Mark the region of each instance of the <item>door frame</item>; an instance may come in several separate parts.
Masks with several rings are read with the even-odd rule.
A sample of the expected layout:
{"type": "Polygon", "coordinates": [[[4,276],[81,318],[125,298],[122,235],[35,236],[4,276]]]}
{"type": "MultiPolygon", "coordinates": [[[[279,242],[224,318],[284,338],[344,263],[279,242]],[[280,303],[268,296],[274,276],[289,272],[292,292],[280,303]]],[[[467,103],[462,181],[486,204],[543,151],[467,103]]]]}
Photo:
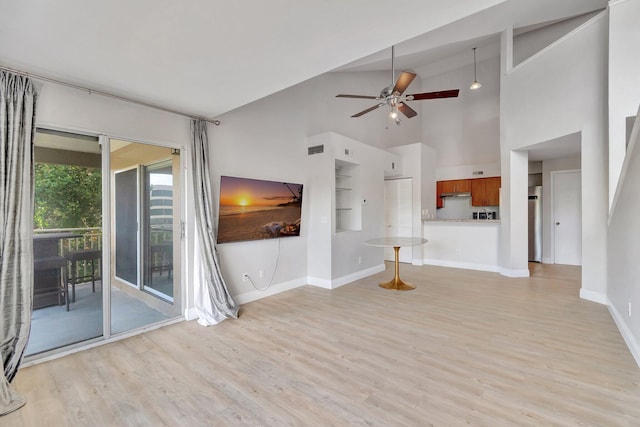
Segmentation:
{"type": "Polygon", "coordinates": [[[551,231],[550,254],[554,264],[556,264],[556,252],[555,248],[556,238],[556,229],[555,225],[556,221],[555,202],[554,204],[556,188],[555,187],[556,182],[555,177],[561,174],[562,175],[580,173],[580,196],[581,200],[580,207],[581,239],[580,245],[582,245],[582,187],[581,183],[582,169],[568,169],[566,170],[550,171],[550,223],[551,231]]]}
{"type": "MultiPolygon", "coordinates": [[[[413,193],[414,188],[413,181],[413,177],[397,177],[392,178],[385,178],[383,183],[385,183],[383,200],[385,205],[387,197],[386,192],[386,182],[396,182],[401,181],[410,183],[409,199],[410,207],[409,212],[411,216],[410,225],[410,237],[413,236],[413,223],[414,215],[413,204],[414,206],[413,193]]],[[[399,258],[400,262],[412,264],[413,262],[413,247],[406,247],[410,250],[403,252],[401,248],[399,258]]],[[[395,254],[393,248],[385,248],[384,252],[386,261],[395,261],[395,254]]],[[[385,238],[387,231],[387,225],[386,206],[384,218],[385,226],[385,238]]]]}

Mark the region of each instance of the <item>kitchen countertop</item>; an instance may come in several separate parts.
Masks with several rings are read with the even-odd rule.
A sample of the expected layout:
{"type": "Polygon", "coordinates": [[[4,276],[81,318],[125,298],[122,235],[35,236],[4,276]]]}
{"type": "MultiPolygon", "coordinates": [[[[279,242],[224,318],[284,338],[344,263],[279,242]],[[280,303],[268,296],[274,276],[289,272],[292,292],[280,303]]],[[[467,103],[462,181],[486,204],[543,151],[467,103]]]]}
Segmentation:
{"type": "Polygon", "coordinates": [[[487,220],[483,219],[479,220],[473,219],[423,219],[423,222],[428,223],[469,223],[473,224],[478,223],[490,223],[494,224],[497,223],[501,223],[501,220],[495,220],[491,219],[487,220]]]}

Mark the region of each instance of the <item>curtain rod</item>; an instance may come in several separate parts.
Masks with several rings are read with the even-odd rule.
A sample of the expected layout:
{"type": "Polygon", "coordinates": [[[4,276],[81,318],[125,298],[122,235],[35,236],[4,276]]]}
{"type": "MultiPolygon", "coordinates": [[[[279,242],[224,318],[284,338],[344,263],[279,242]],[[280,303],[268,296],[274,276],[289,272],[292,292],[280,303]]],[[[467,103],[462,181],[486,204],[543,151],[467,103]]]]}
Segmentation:
{"type": "Polygon", "coordinates": [[[123,101],[162,111],[190,118],[199,119],[213,124],[217,126],[220,125],[220,120],[215,120],[207,119],[200,117],[195,117],[185,113],[134,99],[101,91],[86,87],[66,82],[52,78],[23,71],[14,69],[1,65],[0,66],[0,70],[9,72],[26,77],[28,77],[56,84],[86,92],[90,94],[95,94],[123,101]]]}

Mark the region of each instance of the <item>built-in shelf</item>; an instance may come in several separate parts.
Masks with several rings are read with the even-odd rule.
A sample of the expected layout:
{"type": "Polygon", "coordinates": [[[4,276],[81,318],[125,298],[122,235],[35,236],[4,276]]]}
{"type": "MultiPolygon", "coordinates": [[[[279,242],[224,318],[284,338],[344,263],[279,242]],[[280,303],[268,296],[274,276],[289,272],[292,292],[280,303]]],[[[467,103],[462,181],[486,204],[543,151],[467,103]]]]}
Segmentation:
{"type": "Polygon", "coordinates": [[[354,189],[359,188],[359,184],[357,180],[359,165],[341,160],[335,160],[335,228],[336,232],[359,230],[361,226],[360,212],[359,208],[359,197],[354,189]]]}

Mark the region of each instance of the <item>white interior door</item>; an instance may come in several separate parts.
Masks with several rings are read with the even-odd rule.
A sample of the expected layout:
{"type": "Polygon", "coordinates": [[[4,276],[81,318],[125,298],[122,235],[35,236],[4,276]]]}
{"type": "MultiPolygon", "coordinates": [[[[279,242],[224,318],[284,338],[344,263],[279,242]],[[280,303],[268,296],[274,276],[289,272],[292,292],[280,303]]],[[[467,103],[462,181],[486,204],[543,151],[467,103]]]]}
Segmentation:
{"type": "Polygon", "coordinates": [[[561,171],[552,173],[553,211],[554,249],[554,264],[581,265],[581,246],[582,242],[581,229],[581,171],[561,171]]]}
{"type": "MultiPolygon", "coordinates": [[[[390,237],[394,236],[407,237],[412,237],[412,178],[403,179],[385,180],[384,202],[385,210],[385,236],[390,237]]],[[[400,249],[399,258],[399,262],[412,263],[412,247],[404,247],[400,249]]],[[[394,250],[391,247],[385,250],[385,259],[391,261],[395,260],[394,250]]]]}

